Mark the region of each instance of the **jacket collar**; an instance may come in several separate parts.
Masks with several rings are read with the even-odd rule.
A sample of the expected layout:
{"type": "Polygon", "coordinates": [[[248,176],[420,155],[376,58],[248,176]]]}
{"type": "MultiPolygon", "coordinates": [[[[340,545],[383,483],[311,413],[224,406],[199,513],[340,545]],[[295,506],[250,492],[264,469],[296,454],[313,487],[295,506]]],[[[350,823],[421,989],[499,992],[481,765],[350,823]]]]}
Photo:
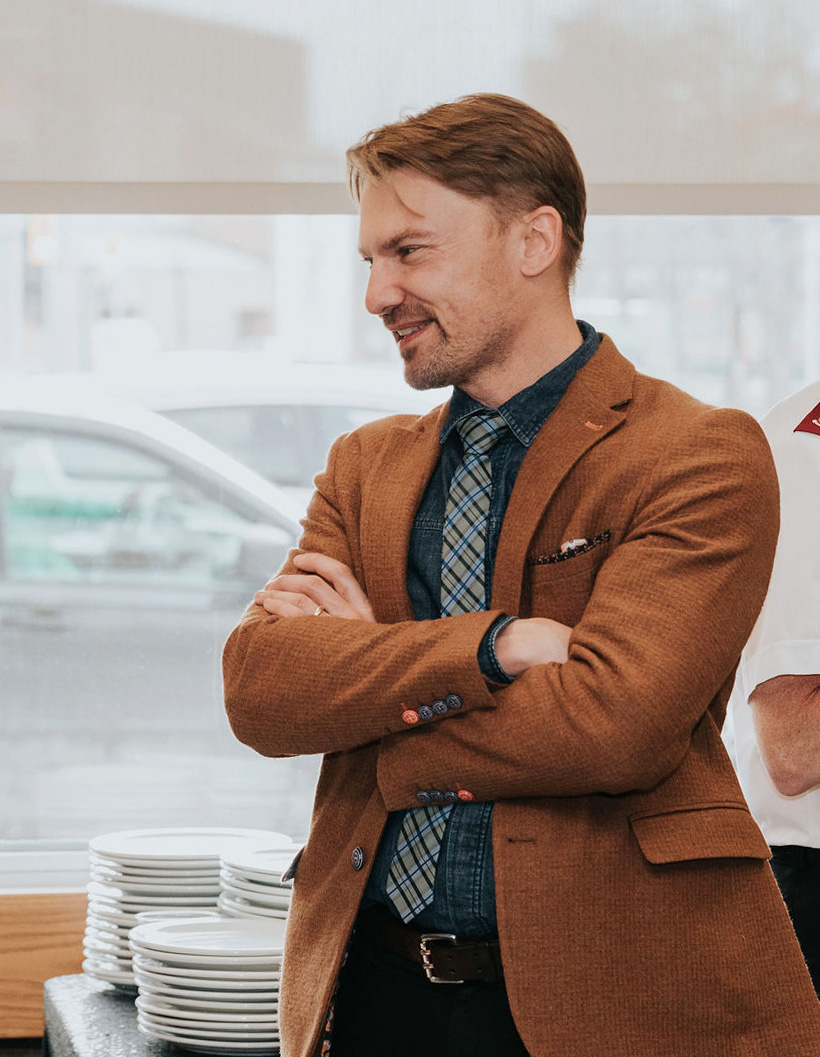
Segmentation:
{"type": "MultiPolygon", "coordinates": [[[[590,362],[579,369],[557,407],[530,446],[517,477],[504,520],[496,558],[491,608],[513,613],[518,612],[527,549],[543,513],[562,480],[581,457],[623,422],[632,394],[635,370],[605,334],[590,362]]],[[[389,623],[415,619],[405,585],[410,536],[414,516],[441,452],[439,436],[448,416],[448,403],[407,425],[391,426],[372,470],[371,483],[364,491],[361,518],[362,561],[366,576],[366,591],[379,621],[389,623]]]]}

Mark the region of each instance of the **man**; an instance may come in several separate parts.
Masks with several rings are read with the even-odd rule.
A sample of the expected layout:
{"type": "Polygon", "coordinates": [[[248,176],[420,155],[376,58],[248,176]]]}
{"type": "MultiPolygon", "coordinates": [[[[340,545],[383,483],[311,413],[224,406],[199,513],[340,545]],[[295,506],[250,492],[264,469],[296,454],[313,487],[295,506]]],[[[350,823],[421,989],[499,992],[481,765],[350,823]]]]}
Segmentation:
{"type": "Polygon", "coordinates": [[[773,851],[772,866],[792,918],[816,990],[820,995],[820,611],[820,382],[816,382],[777,404],[764,418],[762,424],[771,445],[780,482],[781,527],[771,582],[764,606],[743,656],[731,705],[739,779],[751,809],[773,851]]]}
{"type": "Polygon", "coordinates": [[[585,185],[571,148],[554,123],[515,99],[478,94],[374,131],[347,154],[361,208],[360,249],[371,270],[365,305],[391,330],[413,387],[455,386],[450,403],[419,419],[404,415],[365,426],[336,442],[309,508],[300,549],[257,597],[225,647],[226,705],[236,736],[267,756],[325,753],[309,842],[296,867],[282,994],[285,1057],[318,1054],[331,1008],[333,1056],[628,1057],[820,1054],[820,1011],[767,861],[768,849],[748,811],[718,733],[738,656],[763,600],[776,541],[776,482],[768,448],[755,422],[740,412],[710,409],[665,383],[640,376],[607,338],[572,317],[568,288],[583,242],[585,185]]]}

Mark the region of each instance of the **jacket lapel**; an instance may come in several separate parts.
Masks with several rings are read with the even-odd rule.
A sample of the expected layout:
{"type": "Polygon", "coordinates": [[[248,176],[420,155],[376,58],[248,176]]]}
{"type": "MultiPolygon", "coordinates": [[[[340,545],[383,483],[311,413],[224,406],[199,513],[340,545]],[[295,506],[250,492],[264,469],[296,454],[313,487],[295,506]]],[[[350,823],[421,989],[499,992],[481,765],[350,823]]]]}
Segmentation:
{"type": "Polygon", "coordinates": [[[361,517],[361,540],[363,568],[366,572],[366,591],[378,621],[388,623],[415,619],[406,586],[409,544],[414,516],[441,453],[439,433],[446,419],[449,404],[444,404],[408,426],[393,426],[388,432],[385,442],[372,470],[372,484],[363,495],[361,517]]]}
{"type": "Polygon", "coordinates": [[[625,406],[631,398],[635,369],[617,350],[606,335],[589,362],[578,371],[559,404],[533,442],[522,463],[505,516],[495,562],[491,607],[513,614],[518,612],[527,550],[531,539],[555,491],[577,461],[596,444],[620,425],[626,415],[625,406]]]}

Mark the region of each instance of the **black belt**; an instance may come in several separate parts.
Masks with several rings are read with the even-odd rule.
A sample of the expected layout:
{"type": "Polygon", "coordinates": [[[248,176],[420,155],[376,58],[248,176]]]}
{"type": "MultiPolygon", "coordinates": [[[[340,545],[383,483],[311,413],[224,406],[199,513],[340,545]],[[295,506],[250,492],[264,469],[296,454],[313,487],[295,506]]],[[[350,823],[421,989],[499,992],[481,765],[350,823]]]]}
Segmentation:
{"type": "Polygon", "coordinates": [[[385,907],[373,906],[360,911],[356,923],[357,934],[390,950],[394,953],[418,964],[423,968],[430,982],[458,984],[470,981],[497,983],[503,979],[499,942],[495,940],[459,940],[453,934],[420,932],[400,923],[385,907]]]}

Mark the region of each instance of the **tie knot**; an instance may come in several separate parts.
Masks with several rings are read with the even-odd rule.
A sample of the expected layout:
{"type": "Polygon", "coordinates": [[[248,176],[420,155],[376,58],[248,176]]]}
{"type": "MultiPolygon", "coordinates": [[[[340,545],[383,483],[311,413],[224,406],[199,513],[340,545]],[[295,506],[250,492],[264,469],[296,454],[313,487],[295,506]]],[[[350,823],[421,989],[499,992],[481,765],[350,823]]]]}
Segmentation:
{"type": "Polygon", "coordinates": [[[496,409],[484,409],[466,416],[457,422],[456,428],[463,441],[465,453],[472,452],[483,454],[488,453],[501,437],[509,428],[502,415],[496,409]]]}

